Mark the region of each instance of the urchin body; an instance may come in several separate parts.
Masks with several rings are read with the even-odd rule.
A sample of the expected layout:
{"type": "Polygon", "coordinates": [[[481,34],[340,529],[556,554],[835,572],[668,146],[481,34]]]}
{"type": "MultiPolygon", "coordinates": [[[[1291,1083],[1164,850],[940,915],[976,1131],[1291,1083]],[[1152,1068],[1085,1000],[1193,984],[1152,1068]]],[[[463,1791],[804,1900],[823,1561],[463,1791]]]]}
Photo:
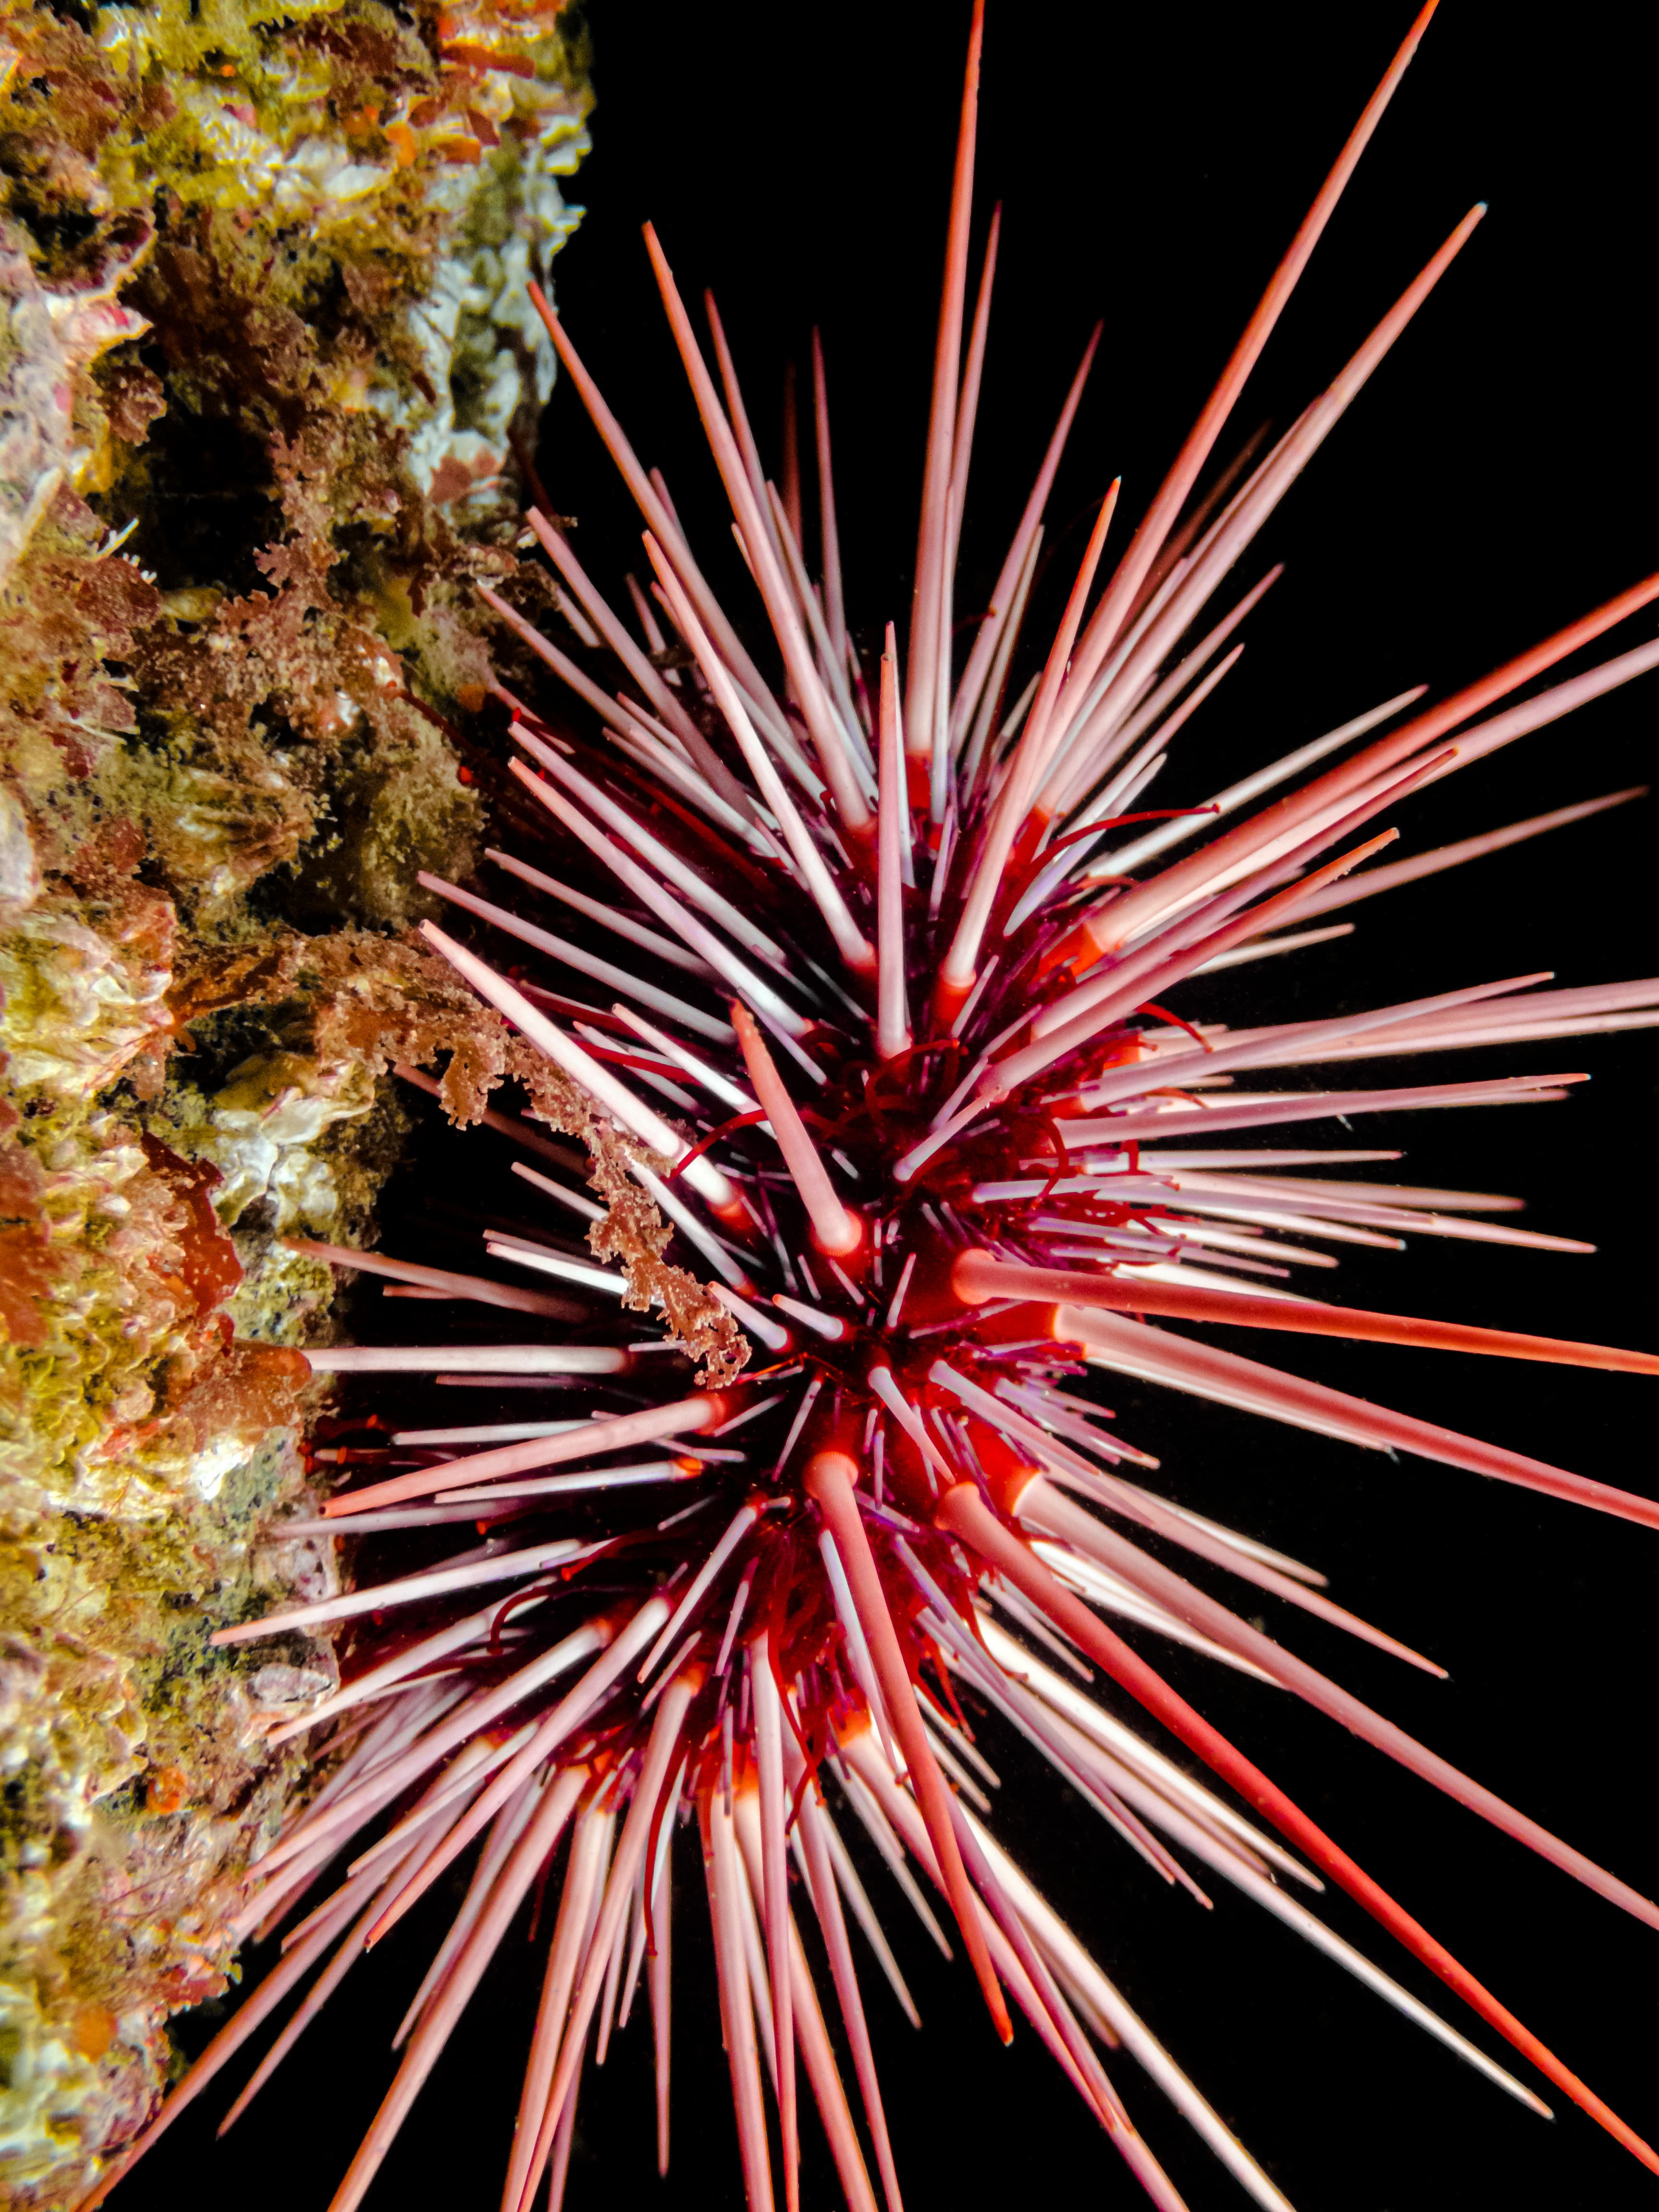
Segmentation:
{"type": "MultiPolygon", "coordinates": [[[[1048,493],[1091,363],[1080,367],[985,616],[955,666],[951,592],[997,241],[970,308],[968,259],[978,32],[970,52],[908,647],[866,659],[849,646],[842,599],[825,376],[814,362],[819,580],[810,578],[799,497],[765,481],[717,318],[712,372],[653,235],[652,259],[778,655],[769,679],[708,586],[660,480],[645,473],[550,311],[548,328],[641,511],[650,577],[627,629],[545,515],[530,517],[580,628],[623,666],[614,694],[503,599],[498,611],[582,706],[513,696],[511,904],[433,880],[428,888],[535,956],[523,973],[428,924],[431,944],[590,1104],[734,1326],[703,1330],[702,1388],[583,1310],[571,1341],[479,1349],[477,1371],[592,1377],[591,1421],[532,1435],[399,1438],[416,1462],[332,1502],[342,1529],[477,1526],[483,1545],[231,1636],[361,1617],[411,1618],[306,1725],[341,1730],[345,1763],[267,1859],[246,1923],[277,1919],[340,1848],[362,1836],[351,1870],[192,2079],[201,2087],[268,2006],[337,1945],[298,2027],[356,1956],[471,1851],[466,1901],[405,2022],[406,2058],[335,2205],[356,2204],[522,1901],[570,1837],[503,2202],[527,2208],[550,2167],[560,2197],[582,2069],[647,1973],[659,2034],[659,2136],[667,2158],[668,1849],[681,1822],[701,1838],[744,2179],[752,2212],[774,2202],[763,2083],[775,2085],[784,2200],[795,2203],[799,2073],[818,2106],[848,2203],[899,2200],[848,1928],[858,1920],[909,2002],[836,1825],[849,1818],[935,1886],[1000,2033],[1023,2012],[1157,2203],[1179,2203],[1096,2047],[1121,2043],[1262,2205],[1283,2197],[995,1842],[979,1814],[983,1763],[962,1704],[1012,1724],[1128,1848],[1174,1882],[1232,1882],[1524,2101],[1534,2094],[1322,1928],[1297,1896],[1316,1869],[1648,2164],[1643,2142],[1109,1624],[1122,1621],[1278,1683],[1651,1925],[1655,1906],[1371,1711],[1180,1570],[1182,1554],[1422,1667],[1429,1662],[1324,1597],[1316,1573],[1164,1498],[1141,1439],[1121,1436],[1075,1379],[1091,1364],[1368,1446],[1400,1449],[1654,1526],[1644,1498],[1281,1372],[1274,1342],[1305,1333],[1652,1372],[1651,1356],[1334,1306],[1288,1285],[1322,1243],[1399,1230],[1548,1247],[1474,1196],[1352,1179],[1352,1164],[1394,1156],[1299,1142],[1338,1116],[1559,1096],[1573,1074],[1368,1089],[1334,1070],[1356,1058],[1571,1035],[1654,1018],[1648,984],[1547,993],[1517,977],[1336,1018],[1237,1031],[1195,1027],[1165,1003],[1190,977],[1306,942],[1310,922],[1386,881],[1392,815],[1419,788],[1659,663],[1651,646],[1553,673],[1659,594],[1647,582],[1441,702],[1407,694],[1179,813],[1142,805],[1171,739],[1234,665],[1237,630],[1277,572],[1215,607],[1233,567],[1472,234],[1474,210],[1290,432],[1235,476],[1213,467],[1230,410],[1415,46],[1419,23],[1366,112],[1153,506],[1109,567],[1116,487],[1103,501],[1063,616],[1020,694],[1014,681],[1048,493]],[[1127,1692],[1224,1785],[1194,1780],[1077,1686],[1094,1669],[1127,1692]],[[816,1919],[854,2080],[845,2087],[794,1922],[816,1919]],[[616,941],[609,962],[557,933],[570,905],[616,941]],[[1250,1080],[1284,1069],[1321,1071],[1316,1091],[1250,1080]]],[[[548,1237],[492,1230],[491,1257],[584,1297],[629,1288],[548,1237]]],[[[318,1364],[432,1372],[459,1357],[441,1344],[318,1364]]]]}

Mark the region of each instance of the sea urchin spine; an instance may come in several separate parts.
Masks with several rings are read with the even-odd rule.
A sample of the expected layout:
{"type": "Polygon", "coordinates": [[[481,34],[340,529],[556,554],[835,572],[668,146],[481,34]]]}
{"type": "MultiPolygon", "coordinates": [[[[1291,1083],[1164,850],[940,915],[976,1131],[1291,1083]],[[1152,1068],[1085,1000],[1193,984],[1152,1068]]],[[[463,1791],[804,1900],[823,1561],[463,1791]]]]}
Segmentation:
{"type": "MultiPolygon", "coordinates": [[[[627,949],[609,962],[526,915],[431,878],[457,910],[530,949],[510,975],[428,923],[425,936],[456,971],[574,1085],[717,1300],[694,1389],[599,1315],[630,1280],[553,1238],[484,1225],[495,1261],[538,1274],[542,1291],[343,1252],[404,1290],[519,1310],[544,1326],[533,1343],[340,1347],[313,1364],[337,1373],[467,1373],[591,1391],[589,1418],[395,1431],[379,1478],[326,1508],[326,1528],[381,1534],[472,1525],[482,1541],[447,1559],[221,1633],[222,1643],[356,1620],[373,1623],[345,1686],[286,1733],[313,1732],[336,1763],[260,1868],[240,1924],[271,1929],[349,1845],[360,1854],[128,2158],[139,2154],[313,1966],[332,1958],[232,2118],[365,1950],[467,1851],[477,1851],[456,1918],[399,2033],[400,2070],[333,2205],[356,2206],[521,1903],[569,1833],[503,2203],[560,2202],[581,2072],[647,1984],[656,2023],[659,2159],[668,2157],[670,1859],[676,1829],[695,1821],[750,2212],[775,2201],[764,2079],[777,2115],[784,2203],[798,2203],[798,2071],[804,2068],[850,2206],[898,2212],[899,2190],[855,1968],[849,1918],[915,2017],[889,1943],[836,1826],[841,1813],[865,1830],[941,1947],[959,1939],[999,2033],[1023,2013],[1157,2204],[1181,2202],[1104,2070],[1097,2044],[1126,2048],[1261,2206],[1285,2199],[991,1836],[963,1692],[1036,1747],[1127,1848],[1195,1892],[1193,1865],[1240,1888],[1524,2103],[1534,2094],[1326,1929],[1296,1895],[1324,1878],[1344,1890],[1650,2168],[1659,2158],[1102,1615],[1280,1686],[1650,1926],[1659,1909],[1408,1735],[1166,1562],[1176,1550],[1404,1661],[1433,1668],[1322,1594],[1323,1577],[1146,1486],[1155,1462],[1066,1384],[1094,1365],[1356,1443],[1402,1451],[1658,1527],[1659,1504],[1291,1375],[1160,1322],[1310,1334],[1647,1373],[1659,1358],[1475,1327],[1358,1311],[1284,1286],[1288,1268],[1332,1265],[1321,1242],[1393,1243],[1405,1231],[1542,1249],[1581,1249],[1505,1218],[1511,1201],[1341,1178],[1395,1155],[1244,1143],[1247,1132],[1410,1108],[1559,1099],[1580,1077],[1551,1073],[1407,1088],[1253,1091],[1234,1080],[1406,1052],[1555,1038],[1659,1022],[1653,981],[1551,991],[1533,974],[1321,1021],[1196,1027],[1164,1003],[1188,979],[1330,933],[1306,926],[1378,890],[1620,801],[1566,810],[1355,875],[1394,836],[1389,817],[1425,786],[1659,663],[1646,643],[1547,688],[1522,690],[1659,597],[1650,580],[1432,706],[1415,691],[1218,793],[1206,807],[1147,811],[1170,741],[1235,664],[1234,633],[1276,570],[1203,632],[1206,610],[1279,501],[1462,249],[1473,210],[1350,362],[1264,456],[1197,496],[1238,396],[1414,49],[1425,9],[1370,103],[1224,370],[1214,394],[1096,600],[1118,495],[1103,497],[1059,629],[1012,710],[1006,696],[1041,539],[1043,506],[1094,355],[1072,386],[959,676],[949,651],[997,230],[967,314],[980,23],[969,57],[902,688],[891,627],[878,669],[849,642],[842,591],[825,364],[813,348],[814,437],[822,515],[820,583],[800,542],[799,479],[766,480],[711,301],[717,385],[658,240],[647,247],[780,659],[781,686],[744,647],[688,547],[662,480],[642,468],[545,301],[535,295],[645,523],[648,594],[631,579],[636,643],[547,516],[529,525],[626,682],[614,697],[502,599],[505,621],[598,720],[578,735],[496,688],[514,714],[507,816],[537,860],[499,853],[501,868],[536,902],[572,908],[627,949]],[[1201,1784],[1097,1705],[1069,1678],[1099,1669],[1206,1766],[1228,1794],[1201,1784]],[[809,1905],[822,1939],[865,2123],[853,2117],[793,1914],[809,1905]],[[582,852],[599,898],[551,872],[582,852]]],[[[592,1202],[539,1170],[528,1185],[581,1217],[592,1202]]]]}

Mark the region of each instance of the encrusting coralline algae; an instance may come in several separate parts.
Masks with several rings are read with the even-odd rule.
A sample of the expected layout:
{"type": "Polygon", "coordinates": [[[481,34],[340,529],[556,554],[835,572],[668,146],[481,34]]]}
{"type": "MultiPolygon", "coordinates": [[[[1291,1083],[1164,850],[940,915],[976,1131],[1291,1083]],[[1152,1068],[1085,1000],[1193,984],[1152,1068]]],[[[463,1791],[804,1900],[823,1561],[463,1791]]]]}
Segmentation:
{"type": "MultiPolygon", "coordinates": [[[[0,910],[6,1093],[0,1103],[0,2199],[28,2207],[68,2203],[151,2109],[169,2065],[167,2016],[225,1986],[227,1899],[300,1783],[298,1753],[264,1747],[270,1727],[336,1680],[328,1644],[301,1638],[247,1664],[208,1648],[211,1630],[286,1596],[331,1591],[335,1547],[263,1533],[304,1491],[305,1364],[291,1348],[327,1314],[331,1271],[276,1241],[288,1231],[356,1242],[406,1126],[385,1070],[452,1046],[451,1103],[476,1111],[507,1048],[407,932],[430,902],[409,889],[418,867],[466,868],[480,820],[449,723],[486,680],[475,584],[515,585],[518,496],[500,482],[551,381],[552,351],[525,297],[578,218],[559,188],[586,150],[585,54],[553,5],[159,0],[137,7],[0,8],[0,910]]],[[[527,605],[551,603],[526,568],[527,605]]]]}

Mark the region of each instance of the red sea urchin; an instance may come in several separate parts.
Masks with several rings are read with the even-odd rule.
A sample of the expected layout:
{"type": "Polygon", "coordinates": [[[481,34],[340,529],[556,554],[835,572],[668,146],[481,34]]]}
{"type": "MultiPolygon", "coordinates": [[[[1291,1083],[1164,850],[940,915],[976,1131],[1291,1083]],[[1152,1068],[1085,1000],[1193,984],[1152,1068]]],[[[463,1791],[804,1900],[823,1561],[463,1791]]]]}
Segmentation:
{"type": "MultiPolygon", "coordinates": [[[[1285,2202],[995,1844],[973,1810],[987,1777],[959,1707],[994,1711],[1036,1745],[1127,1848],[1187,1884],[1192,1866],[1231,1882],[1313,1939],[1505,2086],[1528,2094],[1352,1953],[1296,1901],[1309,1863],[1349,1891],[1530,2059],[1643,2158],[1653,2155],[1120,1639],[1113,1617],[1267,1675],[1643,1918],[1654,1908],[1419,1747],[1165,1563],[1198,1559],[1414,1660],[1319,1595],[1318,1578],[1168,1502],[1140,1480],[1147,1460],[1068,1379],[1091,1363],[1361,1443],[1401,1449],[1649,1522],[1648,1502],[1331,1392],[1162,1321],[1389,1339],[1520,1357],[1648,1369],[1650,1358],[1356,1312],[1288,1295],[1279,1271],[1322,1256],[1306,1242],[1429,1231],[1547,1246],[1485,1200],[1304,1173],[1368,1155],[1260,1151],[1244,1133],[1388,1108],[1549,1097],[1553,1077],[1248,1096],[1231,1079],[1253,1070],[1543,1037],[1655,1019],[1652,984],[1540,992],[1542,977],[1328,1021],[1218,1033],[1165,1010],[1169,993],[1200,969],[1304,938],[1304,925],[1390,877],[1350,878],[1410,792],[1659,660],[1646,643],[1565,681],[1547,672],[1659,592],[1650,584],[1428,709],[1410,698],[1307,747],[1215,804],[1237,817],[1217,836],[1204,811],[1121,827],[1258,594],[1209,608],[1210,597],[1426,289],[1425,281],[1355,364],[1255,465],[1187,513],[1238,388],[1409,50],[1387,80],[1232,363],[1213,404],[1085,622],[1103,508],[1068,611],[1024,702],[1004,696],[1030,539],[1019,539],[951,693],[936,641],[950,633],[950,552],[960,513],[983,322],[975,316],[959,388],[971,139],[960,166],[901,732],[899,669],[845,653],[831,502],[820,601],[803,579],[798,510],[760,479],[733,382],[723,411],[665,265],[653,256],[785,667],[770,686],[713,605],[664,495],[611,438],[640,499],[656,581],[653,623],[678,636],[658,662],[629,644],[550,530],[539,533],[581,611],[623,659],[627,707],[588,682],[583,694],[616,737],[520,711],[516,772],[550,836],[514,857],[519,881],[546,898],[577,837],[626,893],[620,962],[650,955],[648,985],[490,907],[481,916],[530,942],[526,990],[433,933],[488,998],[653,1156],[639,1164],[686,1243],[719,1278],[757,1358],[740,1377],[653,1388],[655,1364],[592,1326],[563,1345],[474,1352],[483,1368],[617,1377],[595,1386],[603,1435],[564,1430],[434,1464],[422,1437],[394,1440],[423,1464],[340,1497],[330,1512],[344,1527],[478,1519],[488,1540],[287,1620],[385,1616],[334,1712],[368,1708],[344,1762],[263,1869],[246,1923],[264,1921],[390,1806],[394,1816],[185,2084],[201,2086],[307,1967],[333,1959],[257,2081],[376,1932],[483,1838],[453,1935],[411,2006],[405,2066],[337,2200],[354,2203],[521,1900],[571,1831],[505,2203],[527,2205],[550,2164],[557,2197],[592,2029],[601,2050],[647,1959],[665,2053],[671,1808],[702,1841],[739,2142],[751,2204],[770,2203],[763,2064],[779,2095],[781,2186],[793,2201],[796,2066],[810,2084],[851,2204],[875,2203],[790,1907],[817,1926],[844,2031],[878,2190],[896,2203],[845,1914],[869,1911],[835,1821],[936,1875],[995,2018],[1003,1990],[1036,2029],[1157,2202],[1178,2202],[1103,2071],[1091,2035],[1121,2042],[1260,2202],[1285,2202]],[[1089,1663],[1138,1700],[1228,1787],[1219,1796],[1172,1765],[1067,1679],[1089,1663]],[[419,1607],[422,1632],[392,1642],[400,1602],[419,1607]]],[[[495,1254],[571,1287],[622,1287],[541,1238],[495,1230],[495,1254]]]]}

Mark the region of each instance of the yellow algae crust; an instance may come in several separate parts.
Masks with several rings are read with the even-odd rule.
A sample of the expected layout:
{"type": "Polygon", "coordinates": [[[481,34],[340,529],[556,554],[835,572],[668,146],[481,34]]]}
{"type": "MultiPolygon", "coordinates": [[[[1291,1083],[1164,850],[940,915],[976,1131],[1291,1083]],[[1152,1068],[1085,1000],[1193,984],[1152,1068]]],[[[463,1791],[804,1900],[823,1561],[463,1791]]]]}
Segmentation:
{"type": "MultiPolygon", "coordinates": [[[[326,1638],[216,1653],[214,1628],[335,1586],[335,1547],[282,1534],[313,1502],[299,1440],[319,1390],[297,1348],[329,1328],[329,1273],[287,1247],[289,1232],[363,1243],[407,1125],[386,1073],[393,1060],[444,1065],[447,1103],[468,1116],[514,1062],[511,1042],[414,936],[421,867],[466,874],[483,824],[463,757],[488,670],[475,585],[542,590],[520,563],[509,432],[531,436],[553,364],[523,298],[579,217],[560,191],[586,148],[585,52],[554,0],[381,6],[377,0],[174,0],[107,8],[0,4],[0,2203],[68,2207],[152,2110],[169,2065],[168,2014],[221,1990],[235,1966],[227,1916],[302,1776],[302,1752],[264,1739],[336,1680],[326,1638]]],[[[631,1213],[612,1232],[690,1337],[725,1343],[696,1285],[659,1266],[658,1228],[631,1213]]],[[[531,1106],[582,1133],[586,1115],[541,1079],[531,1106]]]]}

